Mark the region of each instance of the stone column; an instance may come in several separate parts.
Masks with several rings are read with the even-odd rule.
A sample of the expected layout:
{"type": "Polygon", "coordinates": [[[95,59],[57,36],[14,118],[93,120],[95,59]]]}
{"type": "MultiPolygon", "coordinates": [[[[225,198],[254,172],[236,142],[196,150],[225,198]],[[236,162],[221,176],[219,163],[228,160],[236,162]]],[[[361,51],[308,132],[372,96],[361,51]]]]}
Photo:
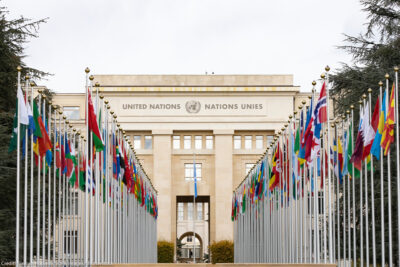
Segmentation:
{"type": "Polygon", "coordinates": [[[157,221],[157,239],[159,240],[174,241],[171,236],[172,232],[172,215],[173,213],[171,205],[171,188],[172,184],[171,165],[171,140],[172,130],[152,130],[153,140],[153,163],[154,185],[158,193],[158,200],[157,198],[159,215],[157,221]]]}
{"type": "Polygon", "coordinates": [[[215,238],[211,239],[218,241],[226,239],[233,241],[233,225],[231,219],[231,205],[233,185],[233,138],[234,130],[214,130],[215,142],[215,202],[210,204],[215,206],[215,221],[211,223],[215,225],[215,238]]]}

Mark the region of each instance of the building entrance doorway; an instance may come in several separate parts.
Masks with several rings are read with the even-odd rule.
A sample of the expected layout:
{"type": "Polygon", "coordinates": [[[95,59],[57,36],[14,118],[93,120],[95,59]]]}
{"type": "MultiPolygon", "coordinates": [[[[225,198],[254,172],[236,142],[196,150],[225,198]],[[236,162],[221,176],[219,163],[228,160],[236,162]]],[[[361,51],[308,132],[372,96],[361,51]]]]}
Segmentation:
{"type": "Polygon", "coordinates": [[[195,206],[193,200],[193,196],[177,196],[177,206],[176,231],[177,249],[176,247],[177,254],[176,256],[177,262],[192,262],[194,254],[196,258],[196,262],[203,262],[208,260],[209,250],[208,252],[210,225],[209,219],[210,203],[210,196],[197,196],[195,206]]]}

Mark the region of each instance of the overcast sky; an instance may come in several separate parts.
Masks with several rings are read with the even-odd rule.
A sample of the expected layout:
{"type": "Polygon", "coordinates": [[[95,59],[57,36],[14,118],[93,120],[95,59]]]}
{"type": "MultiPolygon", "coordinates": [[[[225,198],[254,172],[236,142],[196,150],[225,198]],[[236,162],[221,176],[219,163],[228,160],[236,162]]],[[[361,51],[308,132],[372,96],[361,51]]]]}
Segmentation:
{"type": "Polygon", "coordinates": [[[310,90],[312,80],[318,78],[327,63],[334,69],[340,67],[340,62],[350,62],[351,58],[343,51],[335,47],[343,42],[343,33],[355,35],[362,31],[366,19],[358,0],[281,0],[277,1],[267,0],[195,0],[94,0],[88,1],[56,0],[2,0],[0,4],[7,7],[10,12],[10,17],[24,16],[31,19],[49,18],[48,22],[41,26],[38,37],[27,44],[25,62],[30,66],[55,74],[46,80],[38,82],[58,92],[84,92],[84,69],[88,66],[93,74],[201,74],[215,72],[215,74],[294,74],[294,85],[300,85],[302,91],[310,90]]]}

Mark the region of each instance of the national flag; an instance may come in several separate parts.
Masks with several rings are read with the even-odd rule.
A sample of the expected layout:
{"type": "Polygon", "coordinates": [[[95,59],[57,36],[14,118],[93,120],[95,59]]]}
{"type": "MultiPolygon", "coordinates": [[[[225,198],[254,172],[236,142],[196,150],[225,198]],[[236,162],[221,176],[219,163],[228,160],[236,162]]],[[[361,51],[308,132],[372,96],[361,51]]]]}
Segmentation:
{"type": "Polygon", "coordinates": [[[365,127],[363,127],[365,114],[366,113],[364,109],[363,108],[360,112],[360,121],[355,145],[353,153],[350,160],[358,170],[361,170],[363,152],[364,144],[364,140],[363,135],[364,135],[363,131],[365,127]]]}
{"type": "Polygon", "coordinates": [[[197,179],[196,168],[196,164],[194,159],[193,162],[193,169],[194,185],[194,198],[197,198],[197,179]]]}
{"type": "MultiPolygon", "coordinates": [[[[380,155],[381,145],[380,147],[383,132],[384,130],[384,126],[386,118],[386,91],[385,91],[383,96],[381,105],[380,106],[380,110],[378,124],[375,137],[371,148],[371,152],[378,160],[380,159],[380,155]]],[[[378,97],[377,103],[378,102],[380,102],[378,97]]]]}
{"type": "Polygon", "coordinates": [[[37,138],[38,146],[38,155],[42,157],[46,154],[46,152],[52,148],[52,145],[48,135],[41,117],[39,114],[38,108],[36,103],[34,100],[33,105],[33,115],[35,126],[35,130],[34,134],[37,138]]]}
{"type": "Polygon", "coordinates": [[[277,146],[275,149],[272,159],[272,164],[271,177],[269,183],[269,189],[272,191],[279,183],[280,179],[281,167],[280,155],[279,142],[277,146]]]}
{"type": "Polygon", "coordinates": [[[395,92],[395,86],[393,83],[393,85],[390,98],[388,105],[388,111],[387,116],[385,122],[383,133],[382,135],[381,146],[383,148],[385,157],[388,153],[390,148],[391,143],[395,142],[394,141],[394,137],[395,111],[395,95],[394,90],[395,92]]]}
{"type": "Polygon", "coordinates": [[[99,127],[97,122],[93,104],[91,97],[90,89],[88,87],[88,116],[87,120],[88,120],[89,131],[91,131],[93,135],[93,143],[95,148],[97,152],[104,150],[104,146],[100,132],[99,127]]]}

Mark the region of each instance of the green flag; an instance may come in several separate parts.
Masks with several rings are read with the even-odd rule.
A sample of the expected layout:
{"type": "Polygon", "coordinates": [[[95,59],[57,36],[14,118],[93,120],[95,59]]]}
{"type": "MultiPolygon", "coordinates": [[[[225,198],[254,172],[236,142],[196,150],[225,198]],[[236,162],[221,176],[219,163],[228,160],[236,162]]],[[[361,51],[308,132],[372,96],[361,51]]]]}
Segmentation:
{"type": "MultiPolygon", "coordinates": [[[[17,97],[16,105],[16,109],[13,120],[13,129],[9,146],[8,152],[10,153],[16,150],[17,148],[18,130],[18,99],[17,97]]],[[[20,123],[20,140],[21,142],[24,138],[26,130],[26,125],[20,123]]]]}

